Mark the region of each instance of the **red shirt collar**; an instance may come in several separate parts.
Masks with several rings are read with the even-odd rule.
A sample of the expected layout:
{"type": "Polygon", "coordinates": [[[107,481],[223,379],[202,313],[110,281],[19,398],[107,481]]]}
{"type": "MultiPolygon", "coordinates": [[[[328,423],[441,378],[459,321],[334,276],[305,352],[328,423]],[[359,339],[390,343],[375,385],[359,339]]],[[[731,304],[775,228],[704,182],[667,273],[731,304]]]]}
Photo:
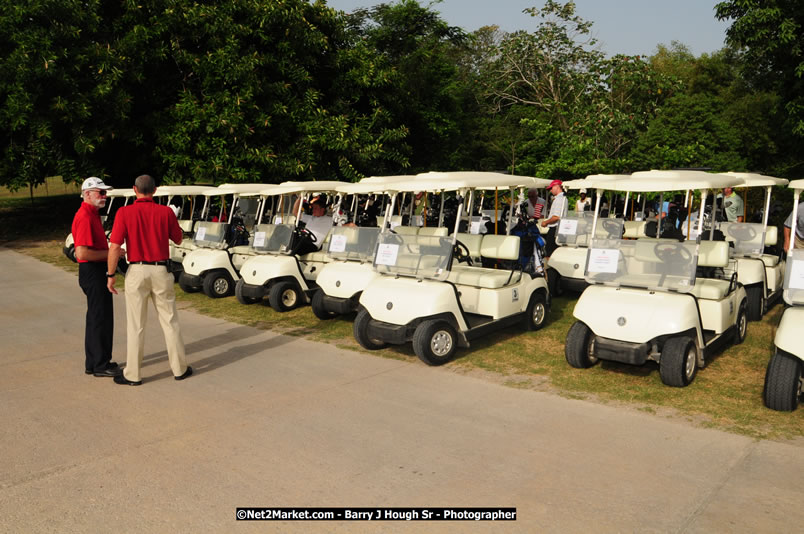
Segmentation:
{"type": "Polygon", "coordinates": [[[135,199],[135,202],[153,202],[153,198],[151,197],[141,197],[143,198],[139,198],[135,199]]]}
{"type": "Polygon", "coordinates": [[[81,204],[83,204],[84,209],[88,209],[97,213],[99,212],[99,208],[88,202],[85,201],[81,204]]]}

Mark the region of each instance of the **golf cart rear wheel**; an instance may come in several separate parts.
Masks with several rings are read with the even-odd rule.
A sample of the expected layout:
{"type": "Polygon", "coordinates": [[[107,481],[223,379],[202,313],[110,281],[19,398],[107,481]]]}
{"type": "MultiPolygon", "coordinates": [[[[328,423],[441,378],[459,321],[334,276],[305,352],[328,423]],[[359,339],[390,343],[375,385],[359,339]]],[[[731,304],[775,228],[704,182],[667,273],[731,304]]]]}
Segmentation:
{"type": "Polygon", "coordinates": [[[295,308],[300,304],[302,299],[299,291],[295,285],[288,281],[281,281],[272,285],[269,294],[269,302],[272,308],[278,312],[284,312],[289,311],[295,308]]]}
{"type": "Polygon", "coordinates": [[[362,309],[358,312],[353,325],[353,333],[356,340],[362,347],[368,350],[379,350],[387,347],[387,343],[380,340],[370,338],[368,334],[368,328],[371,317],[367,310],[362,309]]]}
{"type": "Polygon", "coordinates": [[[599,359],[593,355],[593,345],[594,335],[588,327],[581,320],[573,324],[568,332],[565,348],[565,357],[567,361],[572,367],[581,369],[590,367],[596,364],[599,359]]]}
{"type": "Polygon", "coordinates": [[[327,309],[324,303],[324,292],[320,289],[314,293],[311,304],[314,315],[321,320],[326,320],[334,318],[337,314],[327,309]]]}
{"type": "Polygon", "coordinates": [[[240,278],[242,279],[238,280],[235,286],[235,295],[239,303],[246,305],[248,305],[257,303],[262,299],[254,297],[251,297],[243,295],[243,287],[245,283],[244,279],[240,278]]]}
{"type": "Polygon", "coordinates": [[[665,343],[661,353],[660,364],[660,375],[662,382],[666,385],[674,387],[684,387],[690,384],[693,380],[697,372],[697,349],[694,340],[686,336],[669,338],[665,343]]]}
{"type": "Polygon", "coordinates": [[[747,327],[748,317],[746,311],[746,307],[744,303],[739,309],[736,324],[736,328],[734,342],[735,345],[743,343],[746,337],[747,331],[747,327]]]}
{"type": "Polygon", "coordinates": [[[792,411],[797,408],[802,389],[802,362],[794,356],[777,348],[770,360],[766,371],[765,384],[763,394],[764,405],[771,409],[779,411],[792,411]]]}
{"type": "Polygon", "coordinates": [[[454,329],[449,323],[439,320],[427,320],[418,325],[414,333],[412,342],[414,351],[421,360],[428,365],[434,366],[443,365],[452,359],[457,349],[457,335],[454,329]]]}
{"type": "Polygon", "coordinates": [[[191,284],[187,281],[185,277],[186,275],[182,272],[179,278],[179,285],[182,290],[186,293],[192,293],[199,292],[200,288],[191,284]]]}
{"type": "Polygon", "coordinates": [[[763,289],[760,284],[746,287],[747,301],[747,316],[749,321],[759,321],[762,317],[764,304],[763,289]]]}
{"type": "Polygon", "coordinates": [[[540,329],[545,323],[547,312],[547,308],[546,299],[543,293],[534,293],[531,297],[525,313],[524,322],[525,329],[529,331],[534,331],[540,329]]]}
{"type": "Polygon", "coordinates": [[[209,298],[220,298],[228,296],[232,294],[234,287],[234,282],[231,276],[225,271],[214,271],[209,273],[204,277],[203,284],[203,291],[209,298]]]}

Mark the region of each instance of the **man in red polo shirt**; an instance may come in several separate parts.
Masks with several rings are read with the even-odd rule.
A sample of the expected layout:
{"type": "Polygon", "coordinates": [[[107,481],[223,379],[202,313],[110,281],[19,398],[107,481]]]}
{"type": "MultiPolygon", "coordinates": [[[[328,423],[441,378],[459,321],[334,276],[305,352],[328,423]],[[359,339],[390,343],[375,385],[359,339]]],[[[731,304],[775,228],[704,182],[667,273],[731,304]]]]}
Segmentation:
{"type": "Polygon", "coordinates": [[[106,205],[106,193],[111,187],[106,185],[99,177],[88,177],[83,183],[81,188],[83,201],[73,220],[71,229],[74,240],[75,253],[79,268],[79,284],[87,299],[87,307],[85,331],[85,373],[100,377],[107,377],[119,374],[118,364],[111,362],[114,321],[112,297],[106,289],[106,275],[108,246],[98,210],[106,205]]]}
{"type": "Polygon", "coordinates": [[[169,257],[169,239],[178,245],[182,242],[183,233],[172,208],[154,203],[153,195],[156,190],[154,179],[148,175],[137,176],[133,189],[136,195],[135,202],[118,210],[110,239],[111,246],[108,256],[108,291],[116,295],[114,274],[121,252],[121,247],[125,241],[129,266],[125,278],[127,321],[127,364],[123,373],[114,379],[116,383],[124,385],[141,385],[140,370],[144,353],[144,338],[148,299],[153,299],[165,338],[170,366],[176,380],[182,380],[192,375],[192,368],[186,364],[185,351],[175,304],[174,279],[168,268],[167,261],[169,257]]]}

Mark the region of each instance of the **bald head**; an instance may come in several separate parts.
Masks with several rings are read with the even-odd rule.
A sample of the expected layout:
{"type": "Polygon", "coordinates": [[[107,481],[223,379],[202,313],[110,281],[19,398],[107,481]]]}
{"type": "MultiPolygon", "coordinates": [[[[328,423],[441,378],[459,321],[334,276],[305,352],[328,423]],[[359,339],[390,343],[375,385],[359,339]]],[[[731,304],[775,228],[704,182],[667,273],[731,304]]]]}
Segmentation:
{"type": "Polygon", "coordinates": [[[154,179],[149,175],[139,175],[135,180],[134,185],[138,192],[143,195],[151,195],[155,192],[156,186],[154,179]]]}

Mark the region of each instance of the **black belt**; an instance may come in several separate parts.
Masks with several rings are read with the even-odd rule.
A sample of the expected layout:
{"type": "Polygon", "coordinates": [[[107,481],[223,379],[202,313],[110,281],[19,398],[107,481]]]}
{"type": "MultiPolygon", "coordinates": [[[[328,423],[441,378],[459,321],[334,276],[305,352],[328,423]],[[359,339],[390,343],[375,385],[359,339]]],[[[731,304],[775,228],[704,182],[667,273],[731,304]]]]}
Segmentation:
{"type": "Polygon", "coordinates": [[[139,261],[129,262],[129,264],[153,265],[167,266],[167,262],[166,260],[164,261],[139,261]]]}

